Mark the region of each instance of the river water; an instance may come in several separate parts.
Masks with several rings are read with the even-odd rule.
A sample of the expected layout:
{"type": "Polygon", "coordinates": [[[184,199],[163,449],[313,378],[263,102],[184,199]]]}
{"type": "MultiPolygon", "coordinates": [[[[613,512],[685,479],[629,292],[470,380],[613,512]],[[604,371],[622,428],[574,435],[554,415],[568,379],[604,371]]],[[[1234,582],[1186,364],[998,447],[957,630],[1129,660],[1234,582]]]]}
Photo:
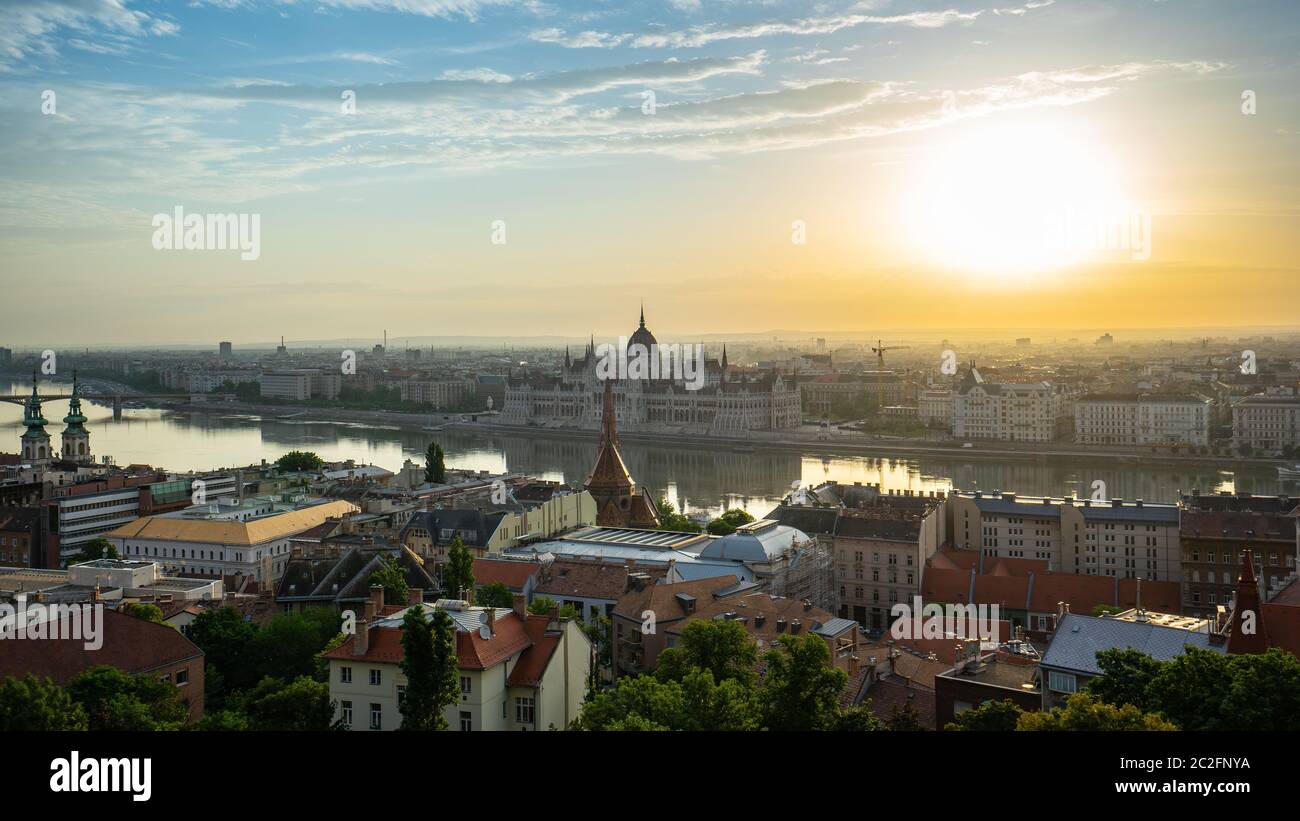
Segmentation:
{"type": "MultiPolygon", "coordinates": [[[[883,487],[919,491],[958,489],[1012,490],[1025,495],[1089,494],[1093,480],[1103,479],[1110,497],[1175,502],[1179,491],[1200,488],[1202,492],[1241,490],[1258,494],[1297,493],[1294,483],[1280,484],[1272,467],[1192,466],[1121,464],[1112,458],[1024,461],[930,457],[880,458],[849,454],[784,452],[756,449],[751,452],[704,444],[676,446],[625,441],[620,447],[631,474],[655,495],[664,495],[690,512],[716,513],[730,507],[742,507],[757,516],[767,513],[796,482],[815,483],[826,481],[877,483],[883,487]]],[[[121,420],[113,420],[111,408],[83,402],[94,456],[109,455],[120,465],[139,463],[178,471],[205,470],[274,460],[288,450],[313,450],[326,460],[352,459],[396,471],[407,457],[420,464],[429,441],[435,437],[446,451],[448,467],[524,473],[580,486],[596,454],[596,433],[587,438],[458,430],[433,433],[400,426],[249,415],[124,408],[121,420]]],[[[21,406],[0,402],[0,452],[18,452],[21,430],[21,406]]],[[[47,402],[43,410],[56,449],[67,403],[47,402]]],[[[30,384],[0,382],[10,395],[30,392],[30,384]]],[[[68,394],[68,385],[42,383],[42,392],[68,394]]]]}

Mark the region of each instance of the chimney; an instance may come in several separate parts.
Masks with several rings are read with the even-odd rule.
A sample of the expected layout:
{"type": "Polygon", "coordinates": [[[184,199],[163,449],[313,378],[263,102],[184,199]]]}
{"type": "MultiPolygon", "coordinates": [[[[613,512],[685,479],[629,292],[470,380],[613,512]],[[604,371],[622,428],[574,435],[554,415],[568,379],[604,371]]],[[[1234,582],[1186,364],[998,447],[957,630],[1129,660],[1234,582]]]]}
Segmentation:
{"type": "Polygon", "coordinates": [[[369,589],[370,594],[369,601],[373,606],[375,615],[377,615],[381,612],[384,605],[384,589],[382,585],[371,585],[369,589]]]}
{"type": "MultiPolygon", "coordinates": [[[[368,651],[368,633],[370,626],[370,621],[366,619],[357,624],[357,631],[353,638],[352,654],[355,656],[365,656],[368,651]]],[[[367,602],[367,611],[371,607],[371,603],[367,602]]]]}
{"type": "Polygon", "coordinates": [[[487,627],[490,635],[494,634],[495,630],[495,608],[489,607],[483,611],[484,615],[484,626],[487,627]]]}
{"type": "Polygon", "coordinates": [[[423,603],[424,590],[420,588],[408,588],[408,605],[417,605],[423,603]]]}
{"type": "Polygon", "coordinates": [[[802,603],[803,605],[803,610],[806,612],[811,610],[813,605],[811,600],[805,598],[802,603]]]}
{"type": "Polygon", "coordinates": [[[522,619],[526,619],[527,611],[527,603],[526,596],[521,593],[514,593],[512,596],[512,611],[522,619]]]}
{"type": "Polygon", "coordinates": [[[765,624],[766,616],[760,612],[754,615],[754,624],[756,628],[760,628],[765,624]]]}
{"type": "Polygon", "coordinates": [[[790,628],[791,634],[796,634],[800,631],[801,623],[799,619],[793,619],[790,623],[790,628]]]}

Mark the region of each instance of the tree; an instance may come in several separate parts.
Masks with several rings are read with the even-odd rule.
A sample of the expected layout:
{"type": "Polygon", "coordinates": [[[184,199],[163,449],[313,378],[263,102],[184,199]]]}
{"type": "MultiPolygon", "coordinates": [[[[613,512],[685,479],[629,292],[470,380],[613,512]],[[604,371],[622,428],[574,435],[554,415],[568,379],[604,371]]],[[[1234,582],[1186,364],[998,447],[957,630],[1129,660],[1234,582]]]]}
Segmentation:
{"type": "Polygon", "coordinates": [[[472,551],[464,545],[459,536],[454,536],[448,548],[448,558],[442,569],[442,583],[445,596],[456,598],[460,596],[460,591],[465,591],[465,597],[472,601],[475,590],[473,567],[474,560],[472,551]]]}
{"type": "Polygon", "coordinates": [[[205,653],[205,688],[207,709],[221,709],[223,697],[229,692],[253,686],[261,677],[246,664],[248,648],[257,630],[256,626],[246,619],[234,607],[224,607],[213,610],[206,610],[199,614],[189,626],[188,635],[205,653]],[[213,668],[221,672],[213,676],[213,668]]]}
{"type": "Polygon", "coordinates": [[[143,603],[128,603],[120,605],[119,612],[154,623],[164,624],[163,611],[157,606],[153,604],[143,603]]]}
{"type": "Polygon", "coordinates": [[[247,716],[242,712],[230,710],[221,710],[204,714],[204,718],[189,728],[201,731],[246,731],[252,729],[251,724],[247,716]]]}
{"type": "Polygon", "coordinates": [[[431,442],[426,450],[425,483],[444,484],[446,479],[445,456],[443,449],[437,442],[431,442]]]}
{"type": "Polygon", "coordinates": [[[583,629],[596,651],[596,667],[592,670],[593,681],[599,680],[601,669],[612,667],[612,622],[607,616],[599,615],[583,623],[583,629]]]}
{"type": "Polygon", "coordinates": [[[921,716],[910,701],[894,707],[885,722],[885,728],[891,731],[923,731],[927,729],[921,719],[921,716]]]}
{"type": "Polygon", "coordinates": [[[402,631],[403,658],[400,665],[407,680],[406,691],[399,708],[403,717],[401,729],[423,731],[448,729],[444,713],[447,706],[455,702],[459,695],[458,667],[454,624],[446,612],[440,609],[433,611],[431,619],[422,608],[411,608],[404,617],[402,631]]]}
{"type": "Polygon", "coordinates": [[[493,583],[479,587],[475,594],[474,601],[479,606],[499,608],[511,608],[513,604],[513,592],[501,582],[493,582],[493,583]]]}
{"type": "Polygon", "coordinates": [[[68,683],[67,694],[84,708],[90,730],[132,731],[172,730],[182,727],[188,719],[188,707],[184,702],[180,690],[170,682],[147,673],[132,675],[111,666],[99,666],[88,669],[68,683]]]}
{"type": "Polygon", "coordinates": [[[0,682],[0,731],[75,731],[87,729],[87,718],[84,708],[70,697],[68,693],[49,679],[39,679],[29,673],[22,678],[9,677],[0,682]]]}
{"type": "Polygon", "coordinates": [[[616,688],[598,694],[584,705],[577,723],[579,730],[651,730],[730,731],[759,729],[756,720],[758,713],[754,703],[754,691],[737,681],[715,682],[707,670],[696,668],[686,674],[682,681],[662,680],[654,676],[623,677],[616,688]]]}
{"type": "Polygon", "coordinates": [[[545,596],[538,596],[527,606],[527,612],[534,615],[549,615],[552,611],[559,609],[554,600],[545,596]]]}
{"type": "Polygon", "coordinates": [[[1020,717],[1024,712],[1019,706],[1008,700],[986,702],[977,707],[965,711],[957,715],[954,721],[947,724],[943,729],[951,731],[994,731],[1007,732],[1016,730],[1020,717]]]}
{"type": "Polygon", "coordinates": [[[1065,707],[1057,707],[1048,712],[1025,712],[1018,719],[1017,731],[1176,731],[1176,726],[1158,714],[1146,713],[1132,705],[1116,706],[1100,701],[1084,690],[1069,697],[1065,707]]]}
{"type": "Polygon", "coordinates": [[[754,668],[757,661],[756,645],[740,622],[727,620],[696,619],[687,624],[676,647],[664,650],[660,654],[655,675],[663,680],[683,680],[692,668],[701,668],[710,672],[714,681],[736,680],[747,686],[752,685],[755,677],[754,668]]]}
{"type": "Polygon", "coordinates": [[[734,508],[726,511],[719,517],[708,523],[707,530],[711,535],[724,536],[735,532],[740,526],[754,521],[754,517],[742,509],[734,508]]]}
{"type": "Polygon", "coordinates": [[[700,525],[681,513],[665,498],[661,497],[656,506],[660,523],[657,529],[664,531],[699,533],[702,529],[700,525]]]}
{"type": "Polygon", "coordinates": [[[1117,614],[1124,611],[1127,608],[1111,605],[1099,604],[1092,609],[1090,616],[1099,617],[1117,614]]]}
{"type": "Polygon", "coordinates": [[[259,678],[270,677],[287,682],[303,676],[313,677],[317,674],[319,654],[325,650],[329,641],[338,634],[341,626],[341,617],[332,607],[312,607],[301,612],[278,615],[264,627],[256,631],[249,644],[246,663],[259,678]]]}
{"type": "MultiPolygon", "coordinates": [[[[856,706],[842,709],[830,729],[837,732],[868,732],[882,730],[882,725],[868,704],[856,706]]],[[[916,727],[907,729],[922,729],[918,718],[916,727]]],[[[888,727],[891,729],[904,729],[902,728],[888,727]]]]}
{"type": "Polygon", "coordinates": [[[1148,691],[1149,686],[1163,667],[1162,663],[1136,649],[1128,648],[1102,650],[1096,654],[1097,663],[1103,674],[1087,682],[1086,690],[1100,700],[1116,706],[1131,704],[1144,711],[1157,711],[1154,700],[1148,691]]]}
{"type": "Polygon", "coordinates": [[[287,453],[280,457],[275,463],[281,472],[291,472],[312,471],[319,470],[325,462],[315,453],[295,450],[287,453]]]}
{"type": "Polygon", "coordinates": [[[367,586],[380,585],[384,588],[384,603],[390,605],[405,605],[409,597],[409,591],[406,579],[406,571],[398,559],[390,555],[383,555],[380,559],[380,566],[372,572],[367,582],[367,586]]]}
{"type": "Polygon", "coordinates": [[[75,564],[102,559],[120,559],[116,546],[103,537],[97,537],[86,544],[78,554],[69,560],[68,564],[75,564]]]}
{"type": "Polygon", "coordinates": [[[287,684],[282,680],[266,676],[244,699],[243,710],[250,729],[265,731],[316,731],[333,729],[335,706],[329,696],[329,685],[307,676],[300,676],[287,684]]]}
{"type": "Polygon", "coordinates": [[[774,730],[820,730],[832,727],[840,712],[838,698],[847,681],[847,674],[842,670],[829,666],[829,651],[826,644],[819,636],[806,634],[801,636],[781,635],[776,647],[764,654],[767,667],[761,702],[765,726],[774,730]]]}

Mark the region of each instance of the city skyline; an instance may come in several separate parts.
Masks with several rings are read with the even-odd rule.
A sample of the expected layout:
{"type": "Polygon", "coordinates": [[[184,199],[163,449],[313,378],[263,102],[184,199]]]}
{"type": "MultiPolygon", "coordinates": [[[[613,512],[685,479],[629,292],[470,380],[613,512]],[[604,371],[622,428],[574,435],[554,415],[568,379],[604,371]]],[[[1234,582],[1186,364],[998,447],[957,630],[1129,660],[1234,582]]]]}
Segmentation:
{"type": "Polygon", "coordinates": [[[1293,32],[1274,24],[1285,3],[1262,3],[1224,16],[1216,3],[1107,2],[734,4],[636,3],[631,5],[331,0],[313,3],[23,0],[0,10],[1,245],[7,304],[5,345],[142,346],[210,340],[319,339],[322,323],[404,335],[512,337],[618,335],[633,300],[648,300],[659,335],[774,333],[870,334],[893,327],[945,336],[994,327],[1060,329],[1294,327],[1293,301],[1283,298],[1296,276],[1300,120],[1293,32]],[[155,251],[153,218],[179,207],[190,213],[259,215],[260,255],[244,261],[237,250],[155,251]],[[1147,231],[1120,255],[1045,244],[1044,213],[1059,223],[1117,214],[1147,231]]]}

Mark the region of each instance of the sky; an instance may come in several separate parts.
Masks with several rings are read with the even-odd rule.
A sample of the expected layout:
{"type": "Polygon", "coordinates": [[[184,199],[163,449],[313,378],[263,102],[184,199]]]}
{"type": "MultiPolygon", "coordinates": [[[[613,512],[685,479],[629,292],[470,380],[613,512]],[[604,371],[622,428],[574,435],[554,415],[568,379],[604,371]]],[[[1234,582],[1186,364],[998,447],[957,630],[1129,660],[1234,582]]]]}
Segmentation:
{"type": "Polygon", "coordinates": [[[628,334],[644,299],[648,323],[660,337],[785,329],[868,334],[899,328],[953,335],[970,328],[1176,328],[1297,325],[1300,237],[1300,8],[1290,1],[1238,3],[1225,0],[949,0],[945,2],[670,0],[577,3],[531,0],[6,0],[0,4],[0,346],[33,347],[381,336],[628,334]],[[258,227],[255,259],[237,249],[164,247],[159,219],[237,214],[258,227]]]}

